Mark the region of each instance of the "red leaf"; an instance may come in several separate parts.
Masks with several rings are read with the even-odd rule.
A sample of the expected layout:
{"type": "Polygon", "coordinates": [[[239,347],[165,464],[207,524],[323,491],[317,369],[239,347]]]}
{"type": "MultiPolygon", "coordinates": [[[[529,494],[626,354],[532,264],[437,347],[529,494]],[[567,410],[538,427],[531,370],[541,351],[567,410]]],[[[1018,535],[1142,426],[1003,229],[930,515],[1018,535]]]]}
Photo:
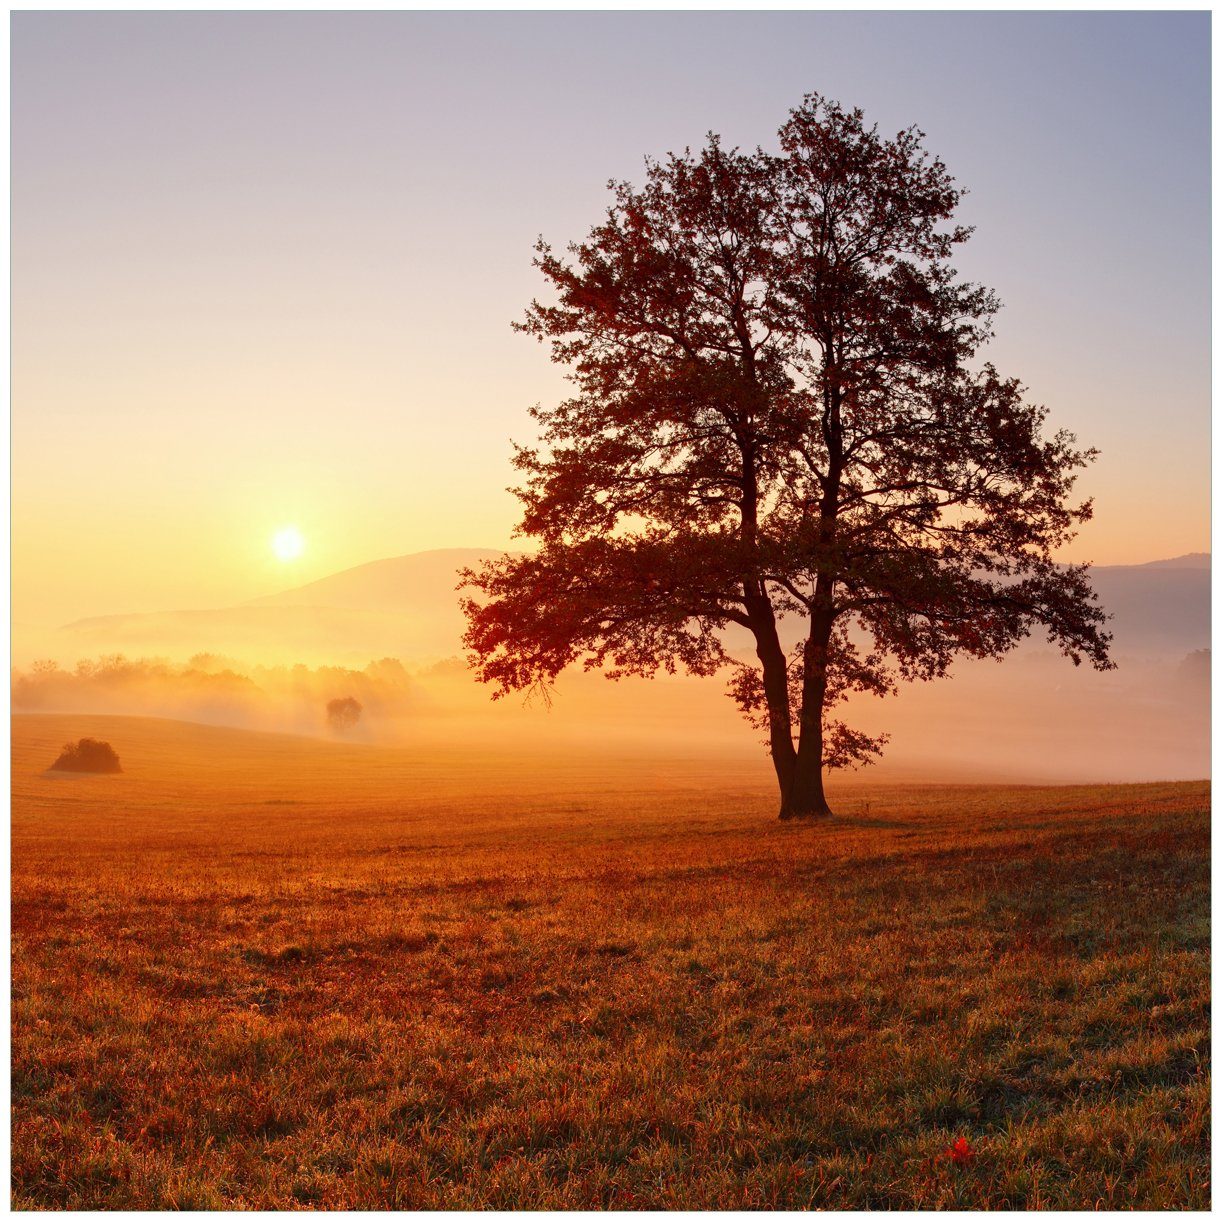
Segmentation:
{"type": "Polygon", "coordinates": [[[968,1165],[974,1160],[976,1153],[966,1137],[959,1137],[944,1153],[957,1165],[963,1166],[968,1165]]]}

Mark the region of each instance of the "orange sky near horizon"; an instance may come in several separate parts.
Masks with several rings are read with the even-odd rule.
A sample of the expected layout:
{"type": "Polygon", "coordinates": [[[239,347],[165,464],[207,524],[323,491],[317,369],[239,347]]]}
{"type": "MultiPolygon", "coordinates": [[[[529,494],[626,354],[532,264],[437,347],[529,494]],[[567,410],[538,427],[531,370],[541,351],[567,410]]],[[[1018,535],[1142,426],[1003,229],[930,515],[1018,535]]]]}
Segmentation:
{"type": "Polygon", "coordinates": [[[813,87],[863,109],[889,131],[915,121],[970,194],[962,218],[978,228],[958,264],[1004,301],[988,356],[1102,457],[1080,482],[1097,515],[1065,558],[1129,564],[1209,549],[1209,14],[197,14],[14,13],[12,29],[12,588],[14,625],[51,626],[88,615],[230,605],[383,557],[439,547],[509,547],[515,518],[509,440],[530,440],[529,404],[560,398],[566,385],[542,348],[509,330],[542,283],[529,262],[537,233],[563,245],[601,217],[607,177],[640,179],[641,157],[698,142],[711,126],[733,143],[768,145],[787,108],[813,87]],[[271,537],[288,524],[300,529],[306,548],[291,562],[276,558],[271,537]],[[992,64],[950,88],[938,69],[978,60],[987,48],[992,64]],[[631,104],[616,97],[614,82],[640,68],[644,85],[631,104]],[[667,80],[654,72],[693,47],[667,80]]]}

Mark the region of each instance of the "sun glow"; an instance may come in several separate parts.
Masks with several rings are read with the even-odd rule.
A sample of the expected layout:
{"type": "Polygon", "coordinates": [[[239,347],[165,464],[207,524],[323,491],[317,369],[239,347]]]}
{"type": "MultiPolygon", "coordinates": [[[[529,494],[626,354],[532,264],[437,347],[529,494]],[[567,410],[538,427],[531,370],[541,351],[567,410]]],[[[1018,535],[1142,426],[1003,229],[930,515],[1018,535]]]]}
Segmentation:
{"type": "Polygon", "coordinates": [[[305,547],[305,541],[299,530],[294,526],[288,526],[277,531],[272,538],[272,548],[277,558],[283,562],[291,561],[301,556],[305,547]]]}

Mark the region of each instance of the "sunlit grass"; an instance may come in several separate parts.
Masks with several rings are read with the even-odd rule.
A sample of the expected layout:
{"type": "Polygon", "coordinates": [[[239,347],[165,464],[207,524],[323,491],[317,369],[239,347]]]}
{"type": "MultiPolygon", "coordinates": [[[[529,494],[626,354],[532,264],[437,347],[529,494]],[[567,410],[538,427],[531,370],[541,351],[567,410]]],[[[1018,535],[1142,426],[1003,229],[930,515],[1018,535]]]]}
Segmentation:
{"type": "Polygon", "coordinates": [[[840,791],[836,823],[812,828],[778,824],[767,784],[708,763],[591,760],[563,766],[346,748],[126,719],[16,718],[14,725],[13,1203],[21,1208],[905,1207],[1207,1208],[1209,1201],[1209,793],[1205,783],[1091,788],[857,788],[840,791]],[[122,754],[123,776],[47,780],[47,744],[99,732],[122,754]],[[947,1149],[962,1136],[974,1155],[957,1163],[947,1149]]]}

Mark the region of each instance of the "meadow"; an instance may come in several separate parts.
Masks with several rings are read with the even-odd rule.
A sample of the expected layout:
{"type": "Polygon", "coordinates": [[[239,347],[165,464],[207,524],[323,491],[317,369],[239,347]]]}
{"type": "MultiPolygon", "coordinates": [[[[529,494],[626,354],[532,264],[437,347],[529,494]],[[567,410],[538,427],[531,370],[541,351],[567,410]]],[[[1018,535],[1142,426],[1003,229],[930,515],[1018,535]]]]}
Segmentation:
{"type": "Polygon", "coordinates": [[[837,820],[812,827],[778,823],[766,760],[350,745],[152,719],[32,714],[13,718],[12,1204],[19,1208],[1207,1208],[1209,1204],[1209,788],[1205,782],[1069,787],[845,783],[831,791],[837,820]],[[125,770],[111,777],[45,774],[67,740],[87,735],[112,742],[125,770]]]}

